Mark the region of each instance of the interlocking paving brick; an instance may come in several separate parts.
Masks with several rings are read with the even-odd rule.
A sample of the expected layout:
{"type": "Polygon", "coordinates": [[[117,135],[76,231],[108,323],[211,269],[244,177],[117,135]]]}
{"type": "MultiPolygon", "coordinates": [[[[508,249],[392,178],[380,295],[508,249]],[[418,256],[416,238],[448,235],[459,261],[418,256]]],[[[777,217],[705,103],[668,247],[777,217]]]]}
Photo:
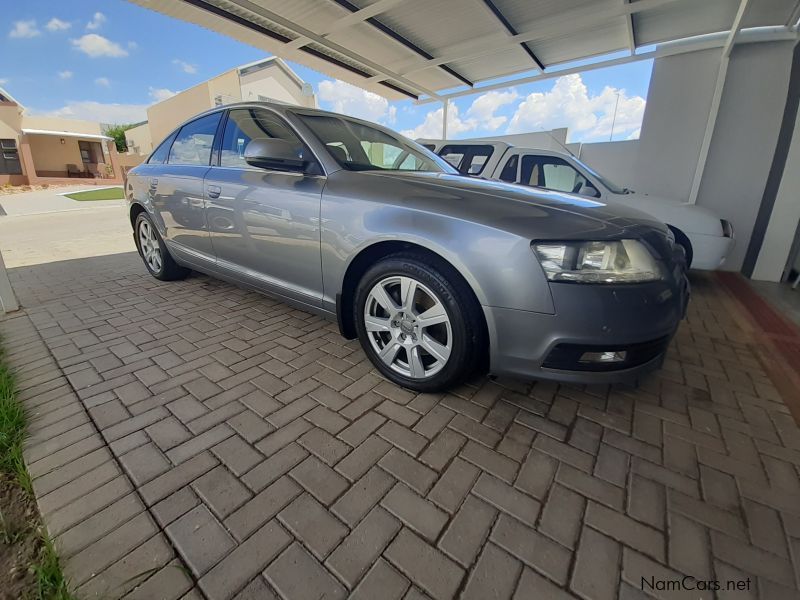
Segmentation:
{"type": "Polygon", "coordinates": [[[139,488],[139,492],[148,505],[152,505],[161,500],[180,488],[189,483],[215,466],[217,462],[215,458],[206,452],[197,455],[139,488]]]}
{"type": "Polygon", "coordinates": [[[560,545],[539,533],[519,526],[519,522],[501,513],[492,531],[490,539],[520,560],[544,573],[549,577],[562,585],[566,583],[571,553],[568,549],[560,545]]]}
{"type": "Polygon", "coordinates": [[[496,518],[497,510],[474,496],[468,496],[454,517],[450,522],[446,531],[439,543],[440,548],[464,566],[472,564],[482,545],[488,536],[490,529],[496,518]]]}
{"type": "Polygon", "coordinates": [[[246,485],[255,491],[260,491],[265,487],[286,473],[298,464],[308,456],[308,452],[296,443],[291,443],[280,450],[262,462],[244,475],[241,479],[246,485]]]}
{"type": "Polygon", "coordinates": [[[348,533],[348,529],[325,508],[308,494],[302,494],[278,514],[279,519],[315,556],[319,560],[324,560],[328,555],[348,533]]]}
{"type": "Polygon", "coordinates": [[[434,471],[398,449],[392,448],[378,463],[380,466],[395,477],[409,486],[419,493],[423,495],[429,490],[436,478],[436,474],[434,471]]]}
{"type": "MultiPolygon", "coordinates": [[[[267,523],[234,549],[223,559],[198,580],[200,587],[210,600],[226,600],[233,597],[238,592],[258,573],[262,571],[279,553],[291,543],[292,538],[274,520],[267,523]]],[[[256,598],[265,598],[267,594],[263,592],[252,597],[256,598]]]]}
{"type": "Polygon", "coordinates": [[[321,460],[330,466],[334,465],[350,451],[350,446],[340,441],[324,430],[319,428],[313,428],[305,433],[298,439],[298,443],[321,460]]]}
{"type": "Polygon", "coordinates": [[[488,543],[484,547],[473,570],[470,575],[461,597],[465,599],[484,600],[488,598],[510,598],[515,586],[518,575],[522,568],[522,564],[492,543],[488,543]]]}
{"type": "Polygon", "coordinates": [[[201,501],[197,494],[187,485],[155,504],[150,509],[156,519],[162,527],[165,527],[198,505],[201,501]]]}
{"type": "Polygon", "coordinates": [[[373,467],[350,487],[331,507],[332,512],[343,521],[352,527],[377,504],[393,485],[395,480],[384,471],[377,467],[373,467]]]}
{"type": "Polygon", "coordinates": [[[352,600],[372,600],[377,597],[386,600],[397,600],[401,599],[411,583],[384,559],[379,558],[349,597],[352,600]]]}
{"type": "Polygon", "coordinates": [[[299,544],[293,543],[264,571],[265,575],[270,582],[281,595],[288,598],[315,600],[344,598],[347,594],[346,590],[336,579],[299,544]],[[298,577],[297,573],[303,573],[303,578],[298,577]]]}
{"type": "Polygon", "coordinates": [[[57,537],[58,548],[60,556],[65,557],[72,555],[85,548],[118,527],[145,510],[144,506],[135,494],[131,493],[92,515],[64,532],[57,537]]]}
{"type": "Polygon", "coordinates": [[[484,472],[478,479],[473,488],[473,493],[482,499],[526,524],[533,527],[539,514],[541,504],[498,479],[484,472]]]}
{"type": "Polygon", "coordinates": [[[271,519],[285,506],[301,493],[302,489],[291,479],[287,476],[283,476],[255,496],[227,518],[224,523],[239,541],[244,540],[254,531],[271,519]]]}
{"type": "Polygon", "coordinates": [[[194,574],[199,577],[236,546],[233,540],[221,524],[203,504],[196,507],[166,527],[166,532],[194,574]]]}
{"type": "Polygon", "coordinates": [[[223,519],[249,499],[253,494],[232,474],[222,466],[218,466],[200,477],[192,483],[192,487],[219,519],[223,519]]]}
{"type": "Polygon", "coordinates": [[[539,530],[568,548],[574,549],[581,527],[586,502],[583,496],[564,487],[556,484],[551,489],[543,510],[539,526],[539,530]]]}
{"type": "Polygon", "coordinates": [[[663,533],[640,523],[621,513],[594,502],[590,501],[586,510],[585,523],[613,538],[643,553],[651,556],[660,562],[665,562],[664,550],[665,544],[663,533]]]}
{"type": "Polygon", "coordinates": [[[371,435],[352,451],[335,466],[336,470],[352,481],[359,478],[376,464],[389,450],[391,446],[388,442],[377,436],[371,435]]]}
{"type": "Polygon", "coordinates": [[[359,580],[386,547],[401,527],[401,523],[385,510],[378,506],[371,510],[369,514],[361,521],[332,553],[325,563],[350,589],[354,588],[359,580]]]}
{"type": "Polygon", "coordinates": [[[263,456],[247,443],[238,436],[232,436],[222,442],[211,448],[211,450],[218,459],[232,472],[239,477],[248,471],[261,461],[263,460],[263,456]]]}
{"type": "Polygon", "coordinates": [[[224,424],[220,424],[202,433],[191,438],[179,445],[166,452],[167,456],[173,464],[178,465],[187,460],[208,449],[231,436],[235,433],[230,427],[224,424]]]}
{"type": "Polygon", "coordinates": [[[327,506],[334,502],[349,486],[346,480],[332,469],[313,456],[310,456],[290,471],[290,475],[318,500],[327,506]]]}
{"type": "Polygon", "coordinates": [[[712,573],[710,545],[708,532],[699,524],[678,514],[670,514],[670,535],[668,539],[668,564],[682,573],[690,574],[701,580],[707,580],[711,578],[712,573]]]}
{"type": "Polygon", "coordinates": [[[456,457],[440,477],[428,496],[431,500],[451,514],[454,514],[480,474],[480,470],[470,463],[456,457]]]}
{"type": "Polygon", "coordinates": [[[584,597],[600,600],[610,600],[617,597],[617,588],[618,576],[617,571],[621,549],[618,543],[588,527],[584,527],[579,544],[575,566],[570,585],[572,590],[584,597]]]}
{"type": "Polygon", "coordinates": [[[436,539],[448,520],[446,513],[438,508],[432,503],[420,497],[404,484],[398,482],[386,495],[381,502],[381,505],[408,526],[431,543],[436,539]]]}
{"type": "Polygon", "coordinates": [[[170,464],[160,451],[156,448],[154,444],[145,444],[134,449],[120,456],[119,459],[123,467],[136,485],[140,486],[165,472],[170,468],[170,464]]]}
{"type": "Polygon", "coordinates": [[[411,532],[404,527],[385,551],[385,557],[392,563],[412,581],[435,599],[441,599],[453,597],[464,576],[464,571],[458,564],[411,532]]]}

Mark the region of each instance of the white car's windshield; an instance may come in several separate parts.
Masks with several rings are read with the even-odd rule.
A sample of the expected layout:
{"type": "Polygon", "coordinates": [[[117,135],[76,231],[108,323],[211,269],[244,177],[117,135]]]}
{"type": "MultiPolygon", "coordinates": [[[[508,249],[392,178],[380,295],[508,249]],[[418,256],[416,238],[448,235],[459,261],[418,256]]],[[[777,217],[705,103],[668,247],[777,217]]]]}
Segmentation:
{"type": "Polygon", "coordinates": [[[626,194],[630,193],[630,189],[619,186],[609,179],[598,173],[587,165],[576,158],[574,159],[581,167],[595,178],[612,193],[617,194],[626,194]]]}
{"type": "Polygon", "coordinates": [[[383,170],[420,171],[457,174],[458,172],[438,156],[398,135],[393,135],[385,130],[339,116],[296,113],[302,121],[326,147],[330,154],[343,168],[354,171],[383,170]]]}

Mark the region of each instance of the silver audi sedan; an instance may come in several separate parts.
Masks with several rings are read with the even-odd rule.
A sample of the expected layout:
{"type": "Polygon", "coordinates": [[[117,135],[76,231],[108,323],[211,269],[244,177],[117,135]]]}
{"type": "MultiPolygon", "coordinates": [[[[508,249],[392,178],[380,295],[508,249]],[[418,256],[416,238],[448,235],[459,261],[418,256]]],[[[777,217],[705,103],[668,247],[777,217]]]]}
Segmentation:
{"type": "Polygon", "coordinates": [[[385,127],[333,113],[270,103],[244,103],[220,107],[192,118],[169,135],[145,162],[128,173],[126,191],[136,245],[148,271],[159,280],[181,279],[193,269],[243,285],[336,320],[344,338],[357,338],[376,367],[388,380],[417,391],[442,391],[479,372],[587,383],[629,381],[659,365],[689,301],[684,257],[666,226],[641,213],[577,196],[464,177],[438,156],[385,127]]]}

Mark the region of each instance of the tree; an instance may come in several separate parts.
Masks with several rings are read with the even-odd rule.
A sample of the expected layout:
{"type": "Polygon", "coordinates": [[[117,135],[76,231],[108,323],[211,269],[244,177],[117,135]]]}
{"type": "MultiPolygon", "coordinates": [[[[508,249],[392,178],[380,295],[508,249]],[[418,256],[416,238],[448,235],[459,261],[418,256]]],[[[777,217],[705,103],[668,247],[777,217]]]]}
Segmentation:
{"type": "Polygon", "coordinates": [[[125,135],[125,131],[134,127],[138,124],[117,124],[113,125],[107,126],[105,130],[105,134],[113,138],[118,152],[127,152],[127,145],[125,135]]]}

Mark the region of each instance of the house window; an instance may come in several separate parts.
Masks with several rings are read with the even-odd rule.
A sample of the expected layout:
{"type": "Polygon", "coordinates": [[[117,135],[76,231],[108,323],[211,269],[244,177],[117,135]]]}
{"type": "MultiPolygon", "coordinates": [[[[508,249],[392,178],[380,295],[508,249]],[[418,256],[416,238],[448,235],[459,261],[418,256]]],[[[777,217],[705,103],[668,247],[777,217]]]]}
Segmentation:
{"type": "Polygon", "coordinates": [[[89,142],[79,141],[79,147],[82,161],[85,165],[93,162],[91,154],[91,148],[89,142]]]}
{"type": "Polygon", "coordinates": [[[0,174],[22,174],[18,151],[16,144],[16,140],[12,139],[0,139],[0,174]]]}

